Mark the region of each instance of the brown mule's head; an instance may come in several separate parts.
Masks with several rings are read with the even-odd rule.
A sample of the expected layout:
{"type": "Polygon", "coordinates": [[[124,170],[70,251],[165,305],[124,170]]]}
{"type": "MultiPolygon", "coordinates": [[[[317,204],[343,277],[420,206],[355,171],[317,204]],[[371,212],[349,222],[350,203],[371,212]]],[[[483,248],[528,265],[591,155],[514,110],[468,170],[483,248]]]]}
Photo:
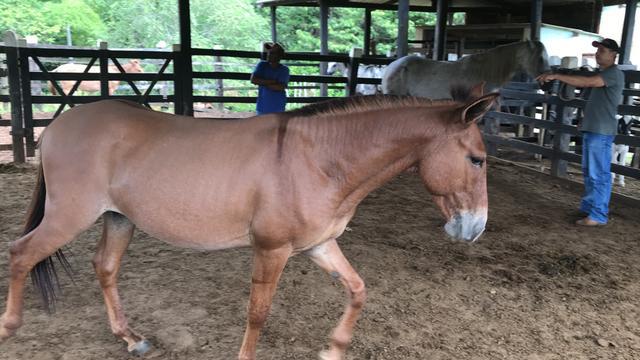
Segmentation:
{"type": "MultiPolygon", "coordinates": [[[[462,105],[453,107],[447,118],[442,120],[447,128],[443,134],[426,145],[418,165],[420,174],[427,189],[433,196],[435,201],[447,220],[445,231],[454,238],[473,242],[481,235],[485,228],[488,211],[488,203],[486,177],[486,151],[481,133],[476,123],[491,107],[499,94],[493,93],[467,101],[462,105]]],[[[473,96],[482,95],[477,86],[469,94],[473,96]]]]}

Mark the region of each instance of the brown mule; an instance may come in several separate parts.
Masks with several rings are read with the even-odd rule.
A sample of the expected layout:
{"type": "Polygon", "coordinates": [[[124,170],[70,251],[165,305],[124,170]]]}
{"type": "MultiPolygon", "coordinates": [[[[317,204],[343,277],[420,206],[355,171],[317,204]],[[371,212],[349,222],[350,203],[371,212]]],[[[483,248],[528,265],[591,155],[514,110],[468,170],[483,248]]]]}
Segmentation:
{"type": "Polygon", "coordinates": [[[404,170],[414,167],[447,220],[445,231],[454,238],[474,242],[483,232],[487,218],[486,157],[482,136],[475,122],[492,106],[498,94],[491,94],[464,102],[383,96],[352,98],[311,105],[299,110],[234,121],[190,118],[159,113],[125,101],[109,100],[78,106],[62,114],[46,129],[41,142],[41,170],[25,234],[10,246],[10,283],[5,312],[0,320],[0,341],[14,334],[22,323],[24,283],[29,270],[46,300],[54,301],[51,255],[64,259],[59,249],[103,216],[104,232],[93,261],[102,288],[112,332],[127,343],[132,353],[144,353],[150,345],[128,325],[118,293],[116,280],[121,258],[131,238],[135,226],[161,240],[177,245],[210,250],[244,246],[253,247],[254,261],[246,330],[238,359],[255,359],[258,336],[269,311],[278,280],[289,257],[302,252],[344,284],[349,298],[344,314],[331,335],[330,347],[320,356],[332,360],[342,359],[366,297],[365,284],[340,251],[337,241],[361,201],[371,192],[404,170]]]}

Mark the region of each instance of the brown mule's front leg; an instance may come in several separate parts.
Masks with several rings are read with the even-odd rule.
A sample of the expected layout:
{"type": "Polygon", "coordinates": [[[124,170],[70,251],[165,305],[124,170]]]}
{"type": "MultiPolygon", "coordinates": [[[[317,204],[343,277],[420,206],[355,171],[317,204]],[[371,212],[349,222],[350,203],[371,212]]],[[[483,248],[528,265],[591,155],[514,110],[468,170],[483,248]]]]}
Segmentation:
{"type": "Polygon", "coordinates": [[[94,267],[102,289],[112,332],[117,337],[127,342],[128,352],[134,355],[141,355],[147,352],[151,347],[150,343],[141,336],[135,333],[128,325],[118,293],[116,280],[122,257],[128,246],[133,234],[134,226],[126,217],[116,213],[108,212],[103,216],[104,222],[103,235],[93,261],[94,267]]]}
{"type": "Polygon", "coordinates": [[[321,352],[319,356],[321,360],[341,360],[352,338],[353,329],[366,300],[366,291],[364,283],[360,277],[352,267],[339,248],[335,239],[330,240],[311,249],[306,253],[314,262],[336,279],[341,281],[345,287],[349,300],[345,310],[338,324],[332,333],[330,347],[328,351],[321,352]]]}
{"type": "Polygon", "coordinates": [[[256,348],[259,334],[269,312],[274,294],[280,277],[288,259],[292,253],[291,249],[288,245],[287,247],[268,250],[257,248],[254,249],[254,254],[252,280],[250,299],[248,307],[248,316],[246,329],[243,341],[238,357],[239,360],[254,360],[256,357],[256,348]]]}

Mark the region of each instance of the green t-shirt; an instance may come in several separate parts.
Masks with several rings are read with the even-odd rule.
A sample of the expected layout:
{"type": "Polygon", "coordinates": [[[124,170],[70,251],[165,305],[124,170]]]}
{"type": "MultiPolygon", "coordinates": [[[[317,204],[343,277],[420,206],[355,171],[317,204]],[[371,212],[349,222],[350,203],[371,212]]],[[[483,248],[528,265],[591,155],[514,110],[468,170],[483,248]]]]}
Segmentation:
{"type": "Polygon", "coordinates": [[[616,117],[618,105],[622,103],[622,92],[624,85],[624,74],[615,64],[598,73],[604,79],[605,86],[602,87],[592,88],[589,98],[584,111],[584,117],[579,130],[605,135],[617,135],[617,121],[616,117]]]}

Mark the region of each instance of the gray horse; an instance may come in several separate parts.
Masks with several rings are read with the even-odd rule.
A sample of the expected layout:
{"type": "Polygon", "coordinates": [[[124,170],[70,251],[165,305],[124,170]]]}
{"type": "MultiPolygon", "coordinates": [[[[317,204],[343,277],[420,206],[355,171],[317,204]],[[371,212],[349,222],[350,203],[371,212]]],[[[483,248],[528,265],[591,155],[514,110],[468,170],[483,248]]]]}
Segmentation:
{"type": "Polygon", "coordinates": [[[549,69],[546,49],[540,41],[523,41],[495,47],[482,53],[466,56],[454,62],[430,60],[416,55],[405,56],[391,63],[387,68],[382,78],[382,90],[384,94],[419,96],[434,99],[444,99],[451,98],[450,89],[452,85],[469,86],[485,81],[485,93],[495,91],[511,79],[518,72],[524,72],[534,77],[549,69]]]}
{"type": "MultiPolygon", "coordinates": [[[[357,76],[360,78],[379,78],[382,76],[385,67],[380,65],[368,65],[360,64],[358,68],[358,72],[357,76]]],[[[370,84],[356,84],[356,95],[373,95],[381,93],[380,85],[370,84]]],[[[347,67],[344,63],[338,62],[328,62],[327,75],[332,75],[337,73],[343,76],[347,77],[349,76],[347,67]]]]}

